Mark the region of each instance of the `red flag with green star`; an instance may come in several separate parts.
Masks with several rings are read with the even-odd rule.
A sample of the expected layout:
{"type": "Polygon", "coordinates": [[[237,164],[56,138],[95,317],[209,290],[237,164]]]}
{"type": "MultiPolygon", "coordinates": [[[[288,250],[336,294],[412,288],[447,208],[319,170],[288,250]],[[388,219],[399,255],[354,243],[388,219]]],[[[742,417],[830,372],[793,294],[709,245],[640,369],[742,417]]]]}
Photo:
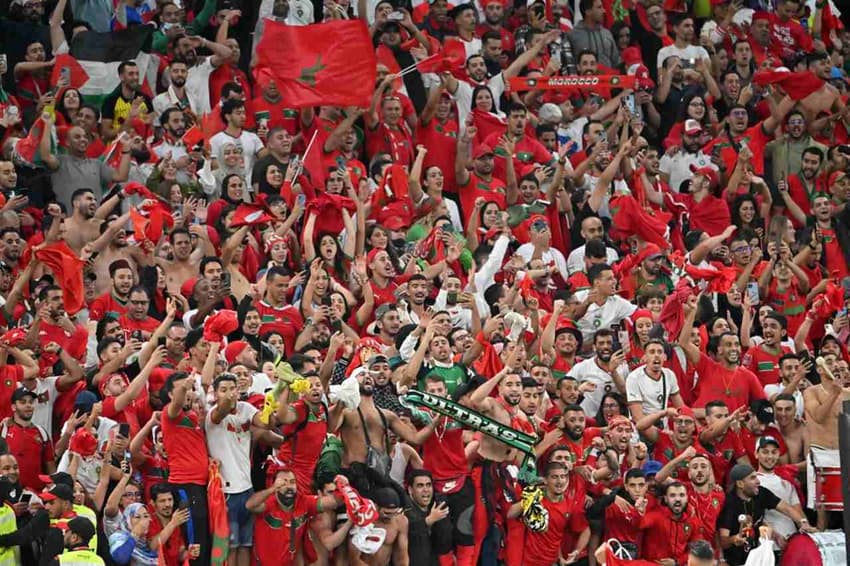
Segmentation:
{"type": "Polygon", "coordinates": [[[295,108],[324,105],[368,107],[375,87],[376,73],[376,55],[366,26],[361,20],[342,20],[304,26],[290,26],[267,19],[261,40],[257,48],[258,67],[264,68],[268,77],[274,80],[282,96],[286,107],[295,108]]]}
{"type": "Polygon", "coordinates": [[[230,533],[227,508],[222,488],[222,482],[219,470],[218,463],[214,460],[210,460],[207,494],[207,500],[210,532],[212,544],[211,558],[210,565],[215,566],[226,566],[229,552],[229,537],[230,533]]]}

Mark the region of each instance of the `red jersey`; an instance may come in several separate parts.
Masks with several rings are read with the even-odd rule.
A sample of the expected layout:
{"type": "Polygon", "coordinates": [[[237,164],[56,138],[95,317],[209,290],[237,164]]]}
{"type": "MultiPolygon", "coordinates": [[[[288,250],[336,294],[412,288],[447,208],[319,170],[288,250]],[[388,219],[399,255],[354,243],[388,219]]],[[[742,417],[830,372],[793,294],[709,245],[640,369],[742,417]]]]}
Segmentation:
{"type": "MultiPolygon", "coordinates": [[[[752,153],[751,163],[755,174],[761,176],[764,172],[764,150],[766,145],[775,138],[764,131],[762,121],[746,130],[734,139],[739,148],[742,142],[748,146],[752,153]]],[[[703,153],[709,155],[716,144],[721,146],[720,157],[723,161],[727,171],[731,173],[735,168],[738,156],[738,152],[730,142],[727,136],[715,138],[703,148],[703,153]]]]}
{"type": "Polygon", "coordinates": [[[746,454],[740,435],[736,430],[728,429],[722,439],[716,439],[710,443],[702,443],[710,457],[716,483],[725,486],[728,473],[731,468],[741,456],[747,455],[746,454]]]}
{"type": "Polygon", "coordinates": [[[466,217],[463,221],[468,222],[469,216],[474,209],[474,203],[476,199],[480,197],[485,199],[485,201],[492,201],[496,203],[501,210],[506,210],[506,187],[505,183],[494,176],[489,182],[479,177],[474,173],[470,171],[468,181],[464,184],[458,183],[457,187],[460,198],[461,206],[463,213],[466,217]]]}
{"type": "Polygon", "coordinates": [[[282,98],[276,102],[269,102],[264,97],[260,96],[251,100],[251,107],[255,124],[259,126],[264,120],[269,130],[276,127],[282,127],[292,136],[296,135],[300,128],[300,123],[299,114],[297,110],[285,107],[282,98]]]}
{"type": "Polygon", "coordinates": [[[324,406],[320,404],[318,414],[312,411],[304,400],[298,400],[290,406],[296,412],[296,422],[282,427],[281,432],[285,439],[283,443],[278,449],[277,458],[283,463],[289,464],[289,468],[295,473],[298,491],[302,493],[312,493],[312,476],[321,451],[322,446],[328,431],[327,412],[324,406]]]}
{"type": "Polygon", "coordinates": [[[689,502],[688,507],[693,510],[693,515],[696,520],[698,528],[697,538],[708,541],[715,541],[716,525],[717,519],[725,502],[725,492],[721,489],[719,485],[715,485],[709,493],[705,494],[697,493],[690,482],[686,481],[684,483],[688,490],[689,502]]]}
{"type": "MultiPolygon", "coordinates": [[[[539,141],[525,134],[520,140],[515,142],[514,164],[517,180],[522,177],[524,168],[528,165],[533,163],[548,164],[554,160],[552,153],[545,148],[539,141]]],[[[493,149],[495,155],[493,176],[502,179],[506,179],[506,167],[504,151],[498,146],[505,132],[497,132],[489,135],[483,143],[493,149]]]]}
{"type": "MultiPolygon", "coordinates": [[[[688,447],[678,448],[673,439],[673,433],[665,430],[659,433],[658,439],[653,448],[653,458],[659,461],[663,464],[666,464],[681,454],[688,447]]],[[[688,465],[687,461],[683,461],[679,465],[674,474],[675,478],[681,481],[688,479],[688,465]]],[[[700,453],[705,450],[695,438],[691,445],[700,453]]]]}
{"type": "Polygon", "coordinates": [[[724,399],[731,412],[742,406],[748,406],[750,402],[756,399],[767,399],[764,391],[759,381],[753,373],[743,367],[738,367],[733,370],[728,370],[702,352],[696,370],[699,376],[696,391],[696,399],[693,408],[703,408],[709,401],[717,399],[724,399]]]}
{"type": "Polygon", "coordinates": [[[8,364],[0,368],[0,420],[11,417],[13,413],[12,408],[12,395],[17,388],[19,383],[24,377],[23,366],[16,364],[8,364]]]}
{"type": "Polygon", "coordinates": [[[465,446],[463,440],[463,427],[455,421],[450,420],[445,424],[437,427],[434,434],[430,435],[422,445],[422,458],[424,467],[432,473],[435,492],[444,493],[454,493],[463,486],[463,480],[469,473],[468,464],[465,453],[465,446]]]}
{"type": "Polygon", "coordinates": [[[771,18],[771,46],[773,50],[778,52],[782,58],[787,59],[792,57],[800,52],[811,52],[813,45],[813,40],[800,23],[795,20],[790,20],[783,22],[775,16],[771,18]]]}
{"type": "Polygon", "coordinates": [[[679,564],[687,564],[687,547],[690,541],[699,539],[699,524],[689,506],[680,518],[675,517],[667,506],[659,506],[647,512],[640,522],[640,527],[644,534],[643,546],[641,550],[642,558],[649,560],[659,560],[672,558],[679,564]]]}
{"type": "Polygon", "coordinates": [[[612,503],[606,507],[605,511],[604,526],[604,540],[608,540],[614,538],[622,542],[630,542],[637,545],[641,539],[640,523],[642,516],[634,506],[630,506],[628,511],[624,513],[617,505],[612,503]]]}
{"type": "Polygon", "coordinates": [[[577,536],[588,527],[584,511],[584,497],[574,498],[569,498],[565,496],[561,501],[555,502],[543,497],[542,504],[549,514],[549,521],[548,528],[543,532],[526,531],[523,566],[550,566],[558,561],[559,552],[565,534],[569,532],[577,536]]]}
{"type": "MultiPolygon", "coordinates": [[[[121,411],[116,410],[115,405],[118,397],[112,396],[107,396],[102,403],[102,415],[107,418],[114,420],[120,423],[126,423],[130,425],[131,435],[135,435],[141,428],[136,409],[135,403],[131,402],[121,411]]],[[[141,395],[146,395],[147,391],[143,390],[141,395]]]]}
{"type": "Polygon", "coordinates": [[[19,480],[21,485],[37,493],[41,491],[46,485],[39,479],[39,475],[45,473],[45,463],[55,460],[54,449],[48,433],[38,425],[22,426],[11,420],[0,428],[0,436],[5,439],[8,446],[9,454],[14,455],[18,462],[20,471],[19,480]]]}
{"type": "Polygon", "coordinates": [[[123,300],[117,297],[112,292],[108,292],[92,300],[89,306],[89,316],[90,320],[98,321],[102,319],[108,314],[113,314],[116,318],[126,314],[127,310],[127,300],[123,300]]]}
{"type": "Polygon", "coordinates": [[[204,431],[196,411],[180,411],[174,420],[169,417],[165,407],[161,419],[164,449],[169,456],[169,482],[173,484],[192,484],[206,486],[208,477],[208,454],[204,431]]]}
{"type": "Polygon", "coordinates": [[[284,340],[286,352],[293,352],[296,340],[298,335],[304,327],[304,321],[299,311],[296,307],[287,304],[280,307],[275,307],[262,300],[255,304],[261,318],[262,325],[260,329],[261,334],[273,329],[270,327],[266,329],[266,325],[273,325],[274,329],[280,332],[284,340]]]}
{"type": "Polygon", "coordinates": [[[828,275],[831,277],[843,278],[850,275],[845,257],[833,228],[824,229],[820,229],[823,239],[823,244],[824,258],[828,275]]]}
{"type": "Polygon", "coordinates": [[[455,165],[458,130],[458,123],[456,119],[450,118],[445,123],[441,123],[437,119],[433,119],[426,124],[418,124],[415,134],[416,143],[425,146],[428,150],[423,165],[423,173],[433,166],[439,167],[444,177],[443,190],[450,193],[457,193],[455,173],[455,165]]]}
{"type": "Polygon", "coordinates": [[[297,494],[295,504],[291,510],[283,509],[277,498],[277,494],[273,493],[266,499],[262,513],[255,517],[253,553],[257,566],[289,566],[295,564],[298,551],[303,547],[309,520],[321,511],[316,496],[297,494]]]}
{"type": "Polygon", "coordinates": [[[763,386],[778,383],[780,382],[779,371],[779,360],[785,353],[791,353],[790,348],[781,345],[777,354],[771,354],[764,348],[765,344],[763,343],[756,346],[751,346],[744,356],[742,362],[742,366],[748,369],[755,374],[763,386]]]}
{"type": "Polygon", "coordinates": [[[676,202],[684,204],[689,212],[690,226],[691,230],[703,230],[711,236],[719,235],[731,224],[731,214],[726,200],[709,194],[697,202],[691,194],[670,193],[672,198],[676,202]]]}
{"type": "Polygon", "coordinates": [[[123,329],[127,332],[141,331],[143,333],[152,334],[158,327],[161,322],[149,316],[142,320],[141,321],[130,318],[126,313],[118,319],[123,329]]]}
{"type": "MultiPolygon", "coordinates": [[[[210,107],[215,107],[219,103],[223,86],[229,82],[237,83],[243,89],[245,100],[250,102],[253,97],[251,85],[248,80],[247,76],[242,70],[227,63],[223,63],[210,74],[209,81],[210,107]]],[[[246,124],[246,127],[252,128],[253,124],[246,124]]]]}
{"type": "MultiPolygon", "coordinates": [[[[84,326],[75,325],[73,331],[69,332],[60,326],[42,321],[38,333],[39,344],[46,344],[53,342],[58,344],[75,359],[80,362],[84,361],[87,349],[88,337],[88,331],[84,326]]],[[[52,368],[59,359],[54,353],[43,353],[39,358],[40,375],[45,376],[53,375],[52,368]]]]}
{"type": "Polygon", "coordinates": [[[411,132],[405,122],[400,121],[397,128],[390,128],[385,122],[380,122],[374,130],[366,129],[366,146],[368,155],[374,155],[378,153],[388,153],[394,162],[411,167],[413,160],[413,145],[411,132]]]}
{"type": "MultiPolygon", "coordinates": [[[[816,177],[811,185],[806,182],[799,173],[788,175],[787,181],[789,196],[800,208],[807,216],[811,210],[811,199],[814,194],[819,193],[829,194],[828,188],[822,177],[816,177]]],[[[804,225],[790,214],[786,214],[790,219],[796,228],[802,228],[804,225]]]]}
{"type": "Polygon", "coordinates": [[[806,295],[799,290],[796,279],[793,275],[791,281],[787,288],[780,292],[778,280],[774,277],[770,283],[767,297],[764,301],[768,304],[777,312],[785,316],[787,320],[787,328],[788,336],[795,336],[797,331],[805,318],[806,306],[806,295]]]}
{"type": "Polygon", "coordinates": [[[379,287],[374,281],[370,279],[369,283],[372,289],[374,296],[374,307],[372,317],[374,317],[374,311],[379,306],[383,304],[394,304],[396,301],[395,292],[398,287],[398,283],[393,279],[386,287],[379,287]]]}
{"type": "Polygon", "coordinates": [[[585,464],[590,453],[593,439],[601,435],[601,429],[594,427],[586,427],[580,440],[575,441],[569,436],[563,433],[552,447],[561,446],[568,448],[572,452],[576,459],[575,466],[585,465],[585,464]]]}
{"type": "MultiPolygon", "coordinates": [[[[182,533],[182,529],[179,528],[174,530],[167,540],[159,546],[159,554],[164,560],[166,566],[182,566],[179,561],[179,556],[181,548],[187,545],[182,533]]],[[[153,508],[149,504],[148,511],[151,517],[148,532],[148,536],[152,538],[159,534],[163,530],[164,526],[156,516],[153,508]]]]}

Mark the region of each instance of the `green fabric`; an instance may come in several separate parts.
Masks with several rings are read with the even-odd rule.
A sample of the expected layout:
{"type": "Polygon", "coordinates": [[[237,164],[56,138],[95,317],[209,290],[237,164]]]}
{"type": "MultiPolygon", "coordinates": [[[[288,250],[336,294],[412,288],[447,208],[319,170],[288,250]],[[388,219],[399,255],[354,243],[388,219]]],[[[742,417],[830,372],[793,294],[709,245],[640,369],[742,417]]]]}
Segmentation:
{"type": "Polygon", "coordinates": [[[315,468],[314,477],[324,476],[328,475],[334,476],[339,473],[342,467],[342,459],[344,450],[342,442],[339,438],[333,435],[328,435],[324,443],[318,460],[315,468]]]}
{"type": "Polygon", "coordinates": [[[457,387],[467,381],[467,371],[465,367],[454,363],[452,366],[447,368],[438,366],[434,366],[429,368],[424,368],[420,373],[420,377],[418,381],[418,389],[425,390],[425,376],[435,374],[441,377],[447,388],[449,395],[453,395],[457,387]]]}
{"type": "MultiPolygon", "coordinates": [[[[206,0],[202,10],[194,17],[193,21],[184,27],[186,35],[193,36],[200,35],[202,31],[206,28],[212,16],[215,12],[217,0],[206,0]]],[[[166,34],[157,29],[153,34],[151,48],[153,51],[164,54],[167,54],[168,40],[166,34]]]]}

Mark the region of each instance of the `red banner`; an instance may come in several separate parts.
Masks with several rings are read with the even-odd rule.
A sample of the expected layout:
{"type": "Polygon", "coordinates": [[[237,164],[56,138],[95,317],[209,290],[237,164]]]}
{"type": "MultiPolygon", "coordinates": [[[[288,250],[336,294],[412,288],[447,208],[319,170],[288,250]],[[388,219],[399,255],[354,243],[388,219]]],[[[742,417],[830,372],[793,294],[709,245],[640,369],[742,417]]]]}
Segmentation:
{"type": "Polygon", "coordinates": [[[561,76],[534,78],[526,77],[515,77],[508,80],[511,91],[547,90],[560,91],[607,90],[613,88],[635,88],[636,77],[632,75],[570,75],[561,76]]]}

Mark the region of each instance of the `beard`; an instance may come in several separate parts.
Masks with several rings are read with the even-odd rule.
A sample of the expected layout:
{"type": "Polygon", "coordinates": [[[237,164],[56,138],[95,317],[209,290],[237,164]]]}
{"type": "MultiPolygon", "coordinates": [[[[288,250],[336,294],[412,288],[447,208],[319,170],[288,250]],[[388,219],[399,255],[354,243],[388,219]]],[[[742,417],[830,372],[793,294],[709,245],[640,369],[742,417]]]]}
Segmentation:
{"type": "Polygon", "coordinates": [[[184,86],[186,82],[186,80],[182,78],[178,79],[176,78],[172,78],[171,81],[172,85],[179,88],[184,86]]]}
{"type": "Polygon", "coordinates": [[[370,397],[373,395],[374,391],[374,387],[371,385],[366,386],[362,385],[360,385],[359,391],[362,396],[366,396],[370,397]]]}
{"type": "Polygon", "coordinates": [[[278,494],[278,499],[283,505],[287,507],[291,507],[294,505],[296,497],[296,492],[292,489],[287,489],[282,493],[278,494]]]}
{"type": "Polygon", "coordinates": [[[131,155],[132,159],[139,163],[145,163],[149,161],[151,156],[150,152],[145,145],[144,147],[136,149],[131,149],[131,155]]]}

